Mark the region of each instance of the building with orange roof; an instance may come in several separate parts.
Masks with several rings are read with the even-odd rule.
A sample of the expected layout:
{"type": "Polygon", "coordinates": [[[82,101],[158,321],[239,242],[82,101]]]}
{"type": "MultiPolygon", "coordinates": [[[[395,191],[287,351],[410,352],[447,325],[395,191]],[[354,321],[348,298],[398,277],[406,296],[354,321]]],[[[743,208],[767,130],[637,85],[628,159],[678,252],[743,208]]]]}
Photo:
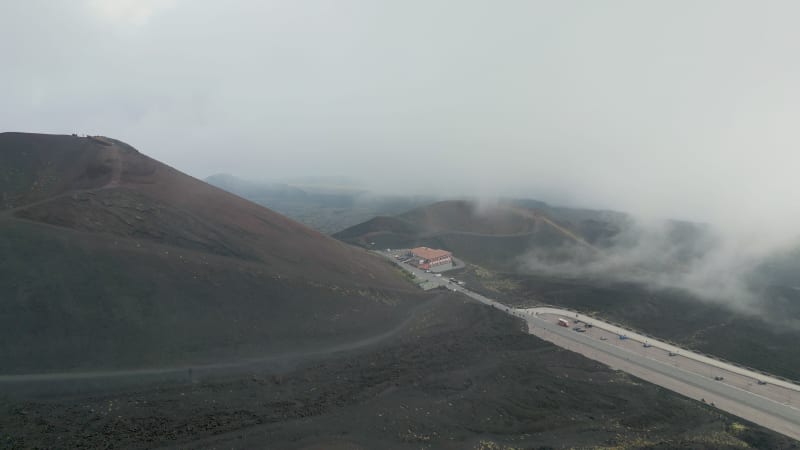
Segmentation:
{"type": "Polygon", "coordinates": [[[416,266],[422,269],[439,271],[448,269],[452,267],[452,253],[445,250],[435,249],[424,247],[418,247],[410,250],[410,253],[413,259],[411,262],[416,266]]]}

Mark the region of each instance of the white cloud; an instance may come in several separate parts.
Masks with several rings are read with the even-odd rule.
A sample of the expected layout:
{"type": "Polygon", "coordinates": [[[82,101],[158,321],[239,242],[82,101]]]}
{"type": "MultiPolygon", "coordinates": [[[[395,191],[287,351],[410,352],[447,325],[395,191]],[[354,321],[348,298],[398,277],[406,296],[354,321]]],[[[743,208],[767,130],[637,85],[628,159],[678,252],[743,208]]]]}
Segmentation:
{"type": "Polygon", "coordinates": [[[177,0],[87,0],[86,3],[88,8],[98,17],[104,20],[110,21],[116,24],[126,24],[138,26],[144,25],[157,13],[175,6],[177,0]]]}
{"type": "Polygon", "coordinates": [[[795,124],[800,112],[800,30],[793,19],[800,13],[800,2],[775,2],[773,8],[747,1],[709,0],[689,8],[670,2],[552,2],[313,0],[216,1],[206,0],[81,0],[77,9],[70,0],[0,1],[0,27],[9,38],[0,40],[5,65],[0,73],[0,123],[12,130],[63,132],[88,130],[130,141],[142,151],[200,177],[223,171],[256,179],[334,173],[357,177],[386,190],[432,190],[446,194],[527,196],[558,203],[619,209],[642,215],[702,220],[748,231],[753,228],[778,242],[800,230],[800,186],[796,172],[800,164],[800,132],[795,124]],[[422,169],[437,173],[403,185],[385,174],[415,173],[422,169]]]}

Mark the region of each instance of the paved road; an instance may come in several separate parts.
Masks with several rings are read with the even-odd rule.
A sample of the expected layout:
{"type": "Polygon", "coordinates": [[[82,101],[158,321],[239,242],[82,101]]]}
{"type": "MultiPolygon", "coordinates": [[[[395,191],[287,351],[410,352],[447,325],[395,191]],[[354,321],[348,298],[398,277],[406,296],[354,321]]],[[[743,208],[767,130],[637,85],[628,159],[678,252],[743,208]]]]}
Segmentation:
{"type": "Polygon", "coordinates": [[[478,301],[524,319],[530,333],[558,345],[686,396],[712,404],[718,408],[796,439],[800,439],[800,387],[772,376],[711,358],[591,317],[558,308],[544,307],[521,309],[512,308],[449,281],[447,275],[437,276],[400,263],[394,257],[398,250],[379,252],[419,278],[433,282],[462,293],[478,301]],[[558,319],[569,320],[569,327],[558,326],[558,319]],[[582,328],[583,332],[574,331],[575,326],[582,328]]]}

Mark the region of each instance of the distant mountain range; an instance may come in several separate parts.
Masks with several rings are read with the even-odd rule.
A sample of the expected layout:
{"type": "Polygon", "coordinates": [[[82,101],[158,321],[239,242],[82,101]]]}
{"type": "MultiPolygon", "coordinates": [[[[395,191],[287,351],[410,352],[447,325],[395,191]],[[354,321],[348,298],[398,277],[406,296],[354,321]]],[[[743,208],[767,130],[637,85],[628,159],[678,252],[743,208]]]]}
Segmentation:
{"type": "Polygon", "coordinates": [[[326,234],[331,234],[370,219],[376,216],[397,214],[435,201],[433,197],[377,195],[359,187],[357,183],[349,179],[341,177],[323,177],[301,178],[279,183],[248,181],[229,174],[218,174],[206,178],[206,182],[274,210],[326,234]]]}

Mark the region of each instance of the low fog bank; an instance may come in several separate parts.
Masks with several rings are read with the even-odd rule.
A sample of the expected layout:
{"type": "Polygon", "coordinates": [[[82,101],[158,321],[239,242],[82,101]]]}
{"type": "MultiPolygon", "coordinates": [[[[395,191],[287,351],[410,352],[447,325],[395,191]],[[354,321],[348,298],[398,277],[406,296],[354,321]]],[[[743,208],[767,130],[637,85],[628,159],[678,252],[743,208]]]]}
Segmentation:
{"type": "Polygon", "coordinates": [[[676,221],[636,219],[632,218],[621,224],[621,231],[609,239],[591,247],[570,243],[553,250],[532,249],[518,260],[521,271],[566,277],[599,279],[643,284],[654,289],[677,289],[686,291],[696,298],[729,306],[742,313],[758,315],[789,323],[795,320],[784,316],[786,305],[800,307],[800,241],[794,236],[785,235],[780,239],[767,227],[761,233],[728,230],[710,225],[676,221]]]}
{"type": "Polygon", "coordinates": [[[359,179],[343,176],[303,176],[265,180],[244,178],[229,174],[222,173],[208,176],[205,181],[213,185],[250,199],[257,198],[272,200],[290,200],[310,205],[317,204],[324,206],[347,208],[385,207],[397,213],[422,205],[432,203],[442,198],[433,194],[411,195],[407,193],[387,192],[377,191],[359,179]]]}

